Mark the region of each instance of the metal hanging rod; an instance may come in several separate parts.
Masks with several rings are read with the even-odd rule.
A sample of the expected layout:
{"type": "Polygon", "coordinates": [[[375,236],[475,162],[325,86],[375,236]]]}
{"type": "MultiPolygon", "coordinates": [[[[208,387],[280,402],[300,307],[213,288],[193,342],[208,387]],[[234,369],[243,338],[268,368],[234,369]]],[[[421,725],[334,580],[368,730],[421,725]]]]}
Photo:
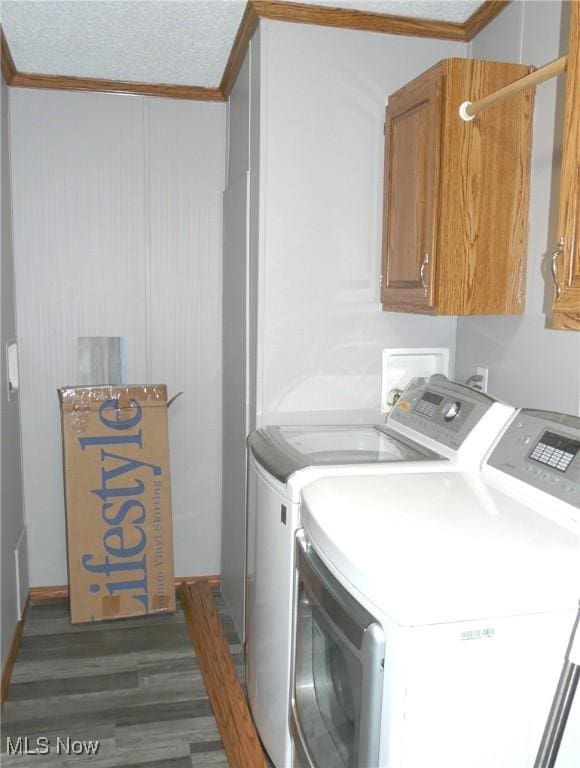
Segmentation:
{"type": "Polygon", "coordinates": [[[459,108],[459,115],[465,121],[470,121],[478,114],[494,104],[505,100],[520,92],[525,89],[530,88],[566,71],[568,55],[564,56],[551,62],[529,74],[498,90],[473,103],[469,101],[463,102],[459,108]]]}

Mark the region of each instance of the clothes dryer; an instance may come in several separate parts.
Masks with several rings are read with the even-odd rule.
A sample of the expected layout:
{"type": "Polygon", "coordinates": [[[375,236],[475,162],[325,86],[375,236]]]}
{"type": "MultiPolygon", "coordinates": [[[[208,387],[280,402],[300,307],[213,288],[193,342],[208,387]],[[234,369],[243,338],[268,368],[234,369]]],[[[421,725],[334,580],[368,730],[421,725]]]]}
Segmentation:
{"type": "Polygon", "coordinates": [[[485,394],[435,375],[429,379],[416,379],[408,386],[388,417],[385,426],[266,427],[255,432],[248,438],[249,456],[246,620],[246,667],[249,704],[261,739],[276,768],[287,768],[291,764],[290,715],[289,711],[294,537],[300,521],[300,501],[303,488],[318,478],[328,476],[387,473],[451,472],[479,467],[486,451],[515,410],[485,394]]]}
{"type": "MultiPolygon", "coordinates": [[[[425,768],[532,768],[576,617],[580,595],[580,418],[535,411],[518,412],[485,461],[482,471],[400,474],[320,479],[303,490],[302,527],[297,536],[296,601],[291,724],[295,766],[302,768],[425,768]]],[[[556,768],[576,768],[580,763],[580,702],[574,702],[556,768]]]]}

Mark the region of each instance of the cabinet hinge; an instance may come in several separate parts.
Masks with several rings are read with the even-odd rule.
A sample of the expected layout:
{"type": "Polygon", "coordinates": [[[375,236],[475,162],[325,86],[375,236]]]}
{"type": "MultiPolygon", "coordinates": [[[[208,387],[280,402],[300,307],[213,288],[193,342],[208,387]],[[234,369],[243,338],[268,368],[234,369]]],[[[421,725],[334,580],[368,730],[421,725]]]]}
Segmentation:
{"type": "Polygon", "coordinates": [[[379,287],[382,292],[383,280],[383,276],[382,273],[379,277],[379,287]]]}

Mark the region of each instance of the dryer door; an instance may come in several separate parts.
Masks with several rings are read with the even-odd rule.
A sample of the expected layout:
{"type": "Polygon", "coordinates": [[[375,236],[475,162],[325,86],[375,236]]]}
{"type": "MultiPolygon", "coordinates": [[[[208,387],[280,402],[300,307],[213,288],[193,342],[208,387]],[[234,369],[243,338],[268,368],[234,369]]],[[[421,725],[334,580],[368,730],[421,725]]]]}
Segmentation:
{"type": "Polygon", "coordinates": [[[307,768],[351,768],[376,765],[378,760],[385,642],[382,627],[337,581],[315,553],[303,532],[297,533],[297,565],[298,579],[294,649],[294,678],[291,725],[295,765],[307,768]]]}

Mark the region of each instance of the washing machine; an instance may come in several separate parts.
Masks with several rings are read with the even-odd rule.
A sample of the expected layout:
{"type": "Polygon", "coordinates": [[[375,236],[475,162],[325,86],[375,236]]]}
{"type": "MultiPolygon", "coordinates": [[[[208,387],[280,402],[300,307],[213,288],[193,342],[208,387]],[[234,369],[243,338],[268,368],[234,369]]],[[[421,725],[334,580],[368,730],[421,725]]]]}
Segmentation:
{"type": "MultiPolygon", "coordinates": [[[[533,768],[577,617],[580,594],[580,418],[525,409],[517,413],[491,450],[480,472],[468,471],[319,479],[304,490],[297,542],[291,716],[294,767],[308,768],[533,768]]],[[[574,700],[555,767],[576,768],[580,765],[580,702],[574,700]]]]}
{"type": "Polygon", "coordinates": [[[250,708],[260,737],[276,768],[287,768],[292,764],[289,713],[294,538],[300,521],[300,504],[302,489],[317,478],[328,476],[386,473],[450,472],[479,467],[486,451],[515,410],[485,394],[435,375],[428,379],[417,379],[410,383],[382,426],[267,427],[253,433],[248,437],[249,459],[246,600],[246,676],[250,708]]]}

